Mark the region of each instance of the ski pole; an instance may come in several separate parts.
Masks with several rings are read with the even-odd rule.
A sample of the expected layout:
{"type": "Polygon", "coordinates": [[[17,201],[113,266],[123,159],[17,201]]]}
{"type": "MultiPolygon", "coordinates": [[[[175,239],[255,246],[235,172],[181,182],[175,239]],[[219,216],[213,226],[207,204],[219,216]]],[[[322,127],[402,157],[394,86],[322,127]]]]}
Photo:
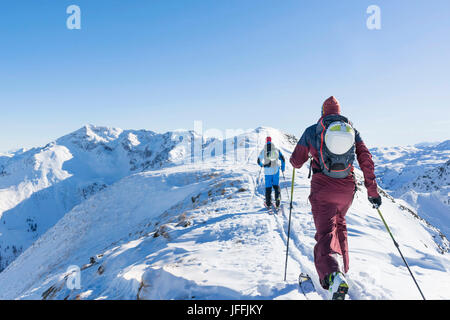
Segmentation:
{"type": "Polygon", "coordinates": [[[287,266],[288,258],[289,245],[290,233],[291,216],[293,205],[293,200],[294,184],[295,172],[295,168],[293,168],[292,179],[291,189],[290,208],[289,216],[288,229],[288,233],[287,244],[286,255],[285,268],[284,281],[286,281],[287,266]]]}
{"type": "Polygon", "coordinates": [[[257,186],[258,185],[261,173],[262,169],[262,166],[259,171],[258,176],[256,182],[257,186]]]}
{"type": "Polygon", "coordinates": [[[425,300],[426,300],[411,270],[399,247],[399,245],[394,238],[384,218],[379,209],[380,208],[376,208],[388,232],[394,243],[394,244],[398,250],[402,259],[406,266],[410,274],[420,293],[424,301],[425,300]]]}
{"type": "Polygon", "coordinates": [[[284,171],[282,171],[283,178],[285,183],[285,189],[289,200],[289,195],[286,183],[286,179],[284,173],[284,171]]]}

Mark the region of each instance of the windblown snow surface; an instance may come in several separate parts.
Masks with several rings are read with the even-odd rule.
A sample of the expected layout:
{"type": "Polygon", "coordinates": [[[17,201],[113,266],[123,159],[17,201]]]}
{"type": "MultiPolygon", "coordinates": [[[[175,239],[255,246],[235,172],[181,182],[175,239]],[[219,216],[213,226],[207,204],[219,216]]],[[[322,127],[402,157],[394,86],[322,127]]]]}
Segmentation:
{"type": "MultiPolygon", "coordinates": [[[[87,157],[86,144],[80,149],[61,142],[49,147],[54,148],[45,165],[59,180],[48,184],[55,188],[75,175],[79,181],[102,181],[106,187],[97,189],[88,197],[76,201],[66,214],[63,209],[57,212],[61,216],[0,274],[0,299],[328,299],[328,293],[320,288],[313,261],[314,236],[315,230],[308,198],[310,188],[306,166],[296,172],[287,276],[287,282],[283,281],[289,213],[288,199],[292,170],[288,163],[285,178],[281,178],[283,210],[272,216],[262,209],[264,188],[263,177],[256,163],[257,149],[262,146],[264,137],[269,134],[288,159],[296,143],[295,138],[270,128],[259,128],[247,135],[248,139],[236,139],[224,142],[238,147],[235,151],[191,163],[176,163],[169,159],[182,158],[187,147],[176,143],[163,153],[168,156],[156,166],[141,167],[137,170],[130,169],[130,154],[110,143],[129,142],[133,151],[148,134],[118,131],[111,140],[91,141],[96,160],[79,162],[72,159],[87,157]],[[317,291],[304,295],[299,291],[297,281],[300,271],[311,275],[317,291]],[[73,266],[80,267],[80,289],[74,288],[68,284],[73,280],[73,266]],[[118,163],[124,163],[120,172],[111,170],[118,163]],[[74,153],[83,150],[83,156],[74,153]],[[69,166],[70,160],[78,166],[69,166]],[[104,151],[105,145],[112,149],[104,151]],[[90,176],[82,179],[83,174],[90,176]]],[[[347,216],[350,256],[349,299],[421,299],[419,294],[377,212],[369,204],[365,187],[361,184],[347,216]]],[[[426,297],[430,299],[450,299],[450,270],[449,243],[443,234],[402,202],[383,192],[382,212],[426,297]]],[[[5,197],[1,200],[2,207],[11,210],[19,200],[5,197]]],[[[27,180],[30,187],[46,190],[47,185],[33,185],[32,180],[27,180]]],[[[209,154],[219,144],[212,142],[206,147],[209,154]]],[[[84,128],[83,134],[96,128],[84,128]]],[[[146,159],[140,154],[133,159],[146,159]]],[[[24,155],[23,166],[29,161],[24,155]]],[[[171,135],[166,142],[175,141],[171,135]]],[[[357,172],[360,182],[363,177],[357,172]]]]}

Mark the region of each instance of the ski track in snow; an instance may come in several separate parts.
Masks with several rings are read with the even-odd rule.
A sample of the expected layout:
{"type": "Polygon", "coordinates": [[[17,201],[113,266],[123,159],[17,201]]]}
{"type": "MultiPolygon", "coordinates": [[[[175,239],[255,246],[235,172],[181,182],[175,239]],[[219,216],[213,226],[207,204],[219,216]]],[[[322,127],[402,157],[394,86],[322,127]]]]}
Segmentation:
{"type": "MultiPolygon", "coordinates": [[[[287,273],[287,282],[283,281],[289,213],[289,197],[292,168],[287,164],[285,179],[281,174],[280,182],[283,205],[278,214],[271,215],[263,208],[264,176],[256,164],[256,156],[254,152],[242,157],[249,160],[238,163],[224,163],[217,161],[176,166],[130,175],[118,181],[76,206],[0,274],[0,299],[297,299],[302,300],[306,298],[299,289],[298,278],[301,271],[310,275],[317,291],[306,294],[308,299],[328,299],[328,293],[321,288],[314,266],[313,255],[315,229],[308,200],[309,190],[308,170],[306,166],[296,172],[287,273]],[[81,266],[81,289],[69,289],[67,268],[71,265],[81,266]],[[91,256],[95,261],[92,265],[89,261],[91,256]]],[[[421,299],[376,211],[368,204],[366,191],[363,187],[357,194],[347,216],[350,256],[349,299],[421,299]]],[[[432,299],[450,299],[450,261],[448,253],[440,253],[431,229],[387,198],[383,198],[382,211],[427,298],[432,299]]],[[[287,159],[293,147],[279,131],[272,129],[260,129],[270,134],[287,159]]],[[[264,142],[252,137],[251,143],[260,145],[264,142]]]]}

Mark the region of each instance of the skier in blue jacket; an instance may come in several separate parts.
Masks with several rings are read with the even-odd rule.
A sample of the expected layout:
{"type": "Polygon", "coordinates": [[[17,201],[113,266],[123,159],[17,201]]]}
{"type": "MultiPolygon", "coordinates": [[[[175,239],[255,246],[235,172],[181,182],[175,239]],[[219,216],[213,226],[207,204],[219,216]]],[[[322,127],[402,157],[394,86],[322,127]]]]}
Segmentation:
{"type": "Polygon", "coordinates": [[[275,146],[271,141],[271,137],[267,137],[265,146],[258,157],[257,162],[259,166],[264,167],[265,181],[265,205],[268,209],[271,205],[271,199],[272,187],[275,191],[275,199],[277,209],[280,205],[280,197],[279,176],[279,172],[280,168],[278,159],[281,161],[281,171],[284,172],[285,170],[285,159],[281,152],[275,146]]]}

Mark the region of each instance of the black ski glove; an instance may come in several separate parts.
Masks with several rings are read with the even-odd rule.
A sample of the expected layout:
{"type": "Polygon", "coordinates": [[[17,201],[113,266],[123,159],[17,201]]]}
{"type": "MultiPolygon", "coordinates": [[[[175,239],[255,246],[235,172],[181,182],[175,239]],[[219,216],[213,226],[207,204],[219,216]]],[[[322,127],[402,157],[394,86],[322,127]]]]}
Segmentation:
{"type": "Polygon", "coordinates": [[[371,197],[368,197],[369,202],[373,205],[373,208],[377,209],[381,206],[382,202],[382,200],[380,196],[379,196],[375,198],[371,197]]]}
{"type": "Polygon", "coordinates": [[[265,164],[264,167],[271,167],[271,163],[267,163],[269,164],[265,164]]]}

